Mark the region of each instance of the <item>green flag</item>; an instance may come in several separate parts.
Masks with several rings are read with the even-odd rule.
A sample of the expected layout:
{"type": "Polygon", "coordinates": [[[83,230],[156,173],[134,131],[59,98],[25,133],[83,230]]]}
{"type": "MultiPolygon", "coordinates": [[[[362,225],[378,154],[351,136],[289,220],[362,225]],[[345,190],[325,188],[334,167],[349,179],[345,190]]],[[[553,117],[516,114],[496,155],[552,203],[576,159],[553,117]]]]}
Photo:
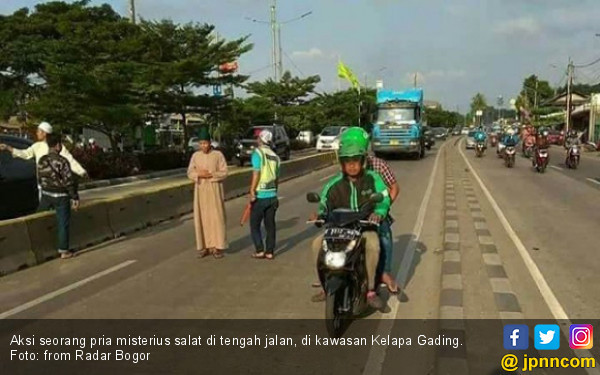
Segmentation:
{"type": "Polygon", "coordinates": [[[338,66],[338,77],[343,78],[350,82],[352,86],[356,89],[360,89],[360,84],[357,78],[351,70],[343,62],[339,61],[338,66]]]}

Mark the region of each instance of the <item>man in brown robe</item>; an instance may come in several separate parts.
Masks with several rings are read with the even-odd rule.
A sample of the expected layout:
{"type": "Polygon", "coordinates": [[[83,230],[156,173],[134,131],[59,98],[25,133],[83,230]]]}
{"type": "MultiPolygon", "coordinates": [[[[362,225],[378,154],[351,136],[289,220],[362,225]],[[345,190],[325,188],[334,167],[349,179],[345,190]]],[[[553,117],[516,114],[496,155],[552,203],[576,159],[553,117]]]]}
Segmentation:
{"type": "Polygon", "coordinates": [[[194,217],[196,244],[199,258],[212,254],[217,259],[223,258],[223,252],[228,246],[226,235],[226,214],[225,210],[223,181],[227,176],[227,164],[225,158],[221,152],[212,149],[209,132],[206,128],[202,128],[199,138],[200,150],[193,154],[187,172],[188,178],[195,182],[194,197],[194,217]]]}

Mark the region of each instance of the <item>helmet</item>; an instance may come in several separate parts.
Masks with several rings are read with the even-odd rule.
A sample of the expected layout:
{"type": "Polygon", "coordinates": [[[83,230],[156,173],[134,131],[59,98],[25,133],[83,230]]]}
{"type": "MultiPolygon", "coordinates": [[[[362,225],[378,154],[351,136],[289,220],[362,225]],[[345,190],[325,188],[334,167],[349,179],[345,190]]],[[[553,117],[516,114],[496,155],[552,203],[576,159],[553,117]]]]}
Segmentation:
{"type": "Polygon", "coordinates": [[[47,122],[43,122],[38,125],[38,129],[42,131],[47,134],[52,134],[53,130],[52,126],[47,122]]]}
{"type": "Polygon", "coordinates": [[[267,145],[271,143],[273,136],[271,132],[271,131],[265,129],[260,132],[258,136],[262,143],[267,144],[267,145]]]}
{"type": "Polygon", "coordinates": [[[514,129],[510,128],[507,130],[507,134],[511,136],[515,134],[515,133],[514,129]]]}
{"type": "Polygon", "coordinates": [[[362,128],[358,127],[352,127],[343,133],[340,138],[340,144],[338,152],[339,159],[352,157],[363,156],[367,154],[369,143],[368,134],[362,128]]]}
{"type": "Polygon", "coordinates": [[[573,129],[570,129],[568,133],[568,136],[571,137],[575,137],[577,136],[577,132],[573,129]]]}
{"type": "Polygon", "coordinates": [[[351,127],[342,133],[340,137],[340,147],[344,144],[351,144],[355,143],[365,149],[365,153],[368,149],[369,145],[369,136],[367,132],[363,128],[359,127],[351,127]]]}
{"type": "Polygon", "coordinates": [[[549,135],[549,131],[545,129],[544,129],[542,133],[543,136],[546,137],[549,135]]]}

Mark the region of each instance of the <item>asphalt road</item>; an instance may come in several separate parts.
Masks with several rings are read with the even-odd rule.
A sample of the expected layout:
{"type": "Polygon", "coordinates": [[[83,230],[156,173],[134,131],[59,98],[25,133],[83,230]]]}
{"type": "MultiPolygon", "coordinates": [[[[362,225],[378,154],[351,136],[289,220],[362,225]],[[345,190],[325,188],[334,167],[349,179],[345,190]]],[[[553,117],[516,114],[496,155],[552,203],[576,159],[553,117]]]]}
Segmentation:
{"type": "MultiPolygon", "coordinates": [[[[597,255],[600,194],[596,185],[584,179],[594,175],[594,160],[583,160],[580,171],[565,171],[551,168],[543,175],[534,173],[528,160],[518,158],[516,168],[508,169],[491,153],[479,159],[455,138],[435,146],[423,161],[395,160],[390,161],[401,185],[400,197],[393,207],[395,252],[393,268],[399,282],[405,286],[405,293],[398,297],[381,292],[388,305],[384,311],[368,314],[363,320],[374,322],[378,333],[396,332],[403,319],[454,319],[440,322],[459,322],[463,319],[497,319],[489,322],[501,333],[501,319],[597,319],[600,303],[597,298],[600,263],[597,255]]],[[[337,169],[332,167],[285,183],[281,189],[276,260],[258,261],[250,258],[252,247],[248,229],[237,224],[246,200],[242,198],[226,202],[230,248],[223,260],[195,259],[192,217],[184,217],[89,250],[68,261],[54,261],[0,278],[0,317],[4,318],[263,319],[321,319],[325,305],[309,302],[316,290],[310,286],[316,279],[309,243],[319,230],[304,223],[314,207],[305,202],[305,192],[318,190],[337,169]]],[[[413,353],[374,347],[346,360],[356,374],[398,373],[399,367],[406,373],[425,374],[441,368],[450,373],[494,373],[500,363],[482,359],[502,354],[501,344],[480,341],[477,335],[468,334],[481,329],[467,323],[466,356],[468,363],[444,358],[435,349],[423,350],[416,358],[413,353]]],[[[592,353],[598,357],[597,346],[592,353]]]]}

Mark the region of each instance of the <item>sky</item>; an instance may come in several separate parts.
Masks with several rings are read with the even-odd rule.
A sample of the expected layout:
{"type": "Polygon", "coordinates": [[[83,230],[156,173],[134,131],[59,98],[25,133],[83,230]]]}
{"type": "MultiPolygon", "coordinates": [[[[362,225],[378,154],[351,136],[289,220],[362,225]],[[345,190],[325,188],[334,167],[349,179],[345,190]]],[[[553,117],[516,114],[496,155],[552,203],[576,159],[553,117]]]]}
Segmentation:
{"type": "MultiPolygon", "coordinates": [[[[386,88],[399,89],[412,87],[415,73],[419,86],[424,89],[426,99],[438,101],[447,109],[466,111],[475,92],[483,92],[491,105],[502,95],[506,103],[518,94],[523,79],[533,73],[555,85],[564,84],[566,68],[570,56],[577,65],[583,65],[600,57],[600,24],[600,6],[593,0],[277,0],[278,20],[282,22],[312,11],[311,15],[298,21],[283,25],[281,30],[284,68],[299,76],[320,75],[322,80],[316,90],[329,92],[349,86],[337,78],[337,63],[339,58],[350,67],[360,79],[374,87],[376,79],[382,79],[386,88]]],[[[149,19],[169,18],[177,22],[213,23],[221,35],[231,39],[248,35],[255,48],[240,59],[240,72],[253,75],[251,80],[262,80],[274,74],[269,66],[271,57],[271,33],[269,25],[251,22],[247,18],[269,21],[269,8],[272,0],[136,0],[138,17],[149,19]]],[[[587,68],[576,70],[575,80],[582,83],[600,83],[600,63],[587,68]]],[[[23,7],[33,7],[40,0],[0,0],[0,14],[7,14],[23,7]]],[[[92,4],[108,3],[121,14],[128,15],[128,0],[92,0],[92,4]]]]}

